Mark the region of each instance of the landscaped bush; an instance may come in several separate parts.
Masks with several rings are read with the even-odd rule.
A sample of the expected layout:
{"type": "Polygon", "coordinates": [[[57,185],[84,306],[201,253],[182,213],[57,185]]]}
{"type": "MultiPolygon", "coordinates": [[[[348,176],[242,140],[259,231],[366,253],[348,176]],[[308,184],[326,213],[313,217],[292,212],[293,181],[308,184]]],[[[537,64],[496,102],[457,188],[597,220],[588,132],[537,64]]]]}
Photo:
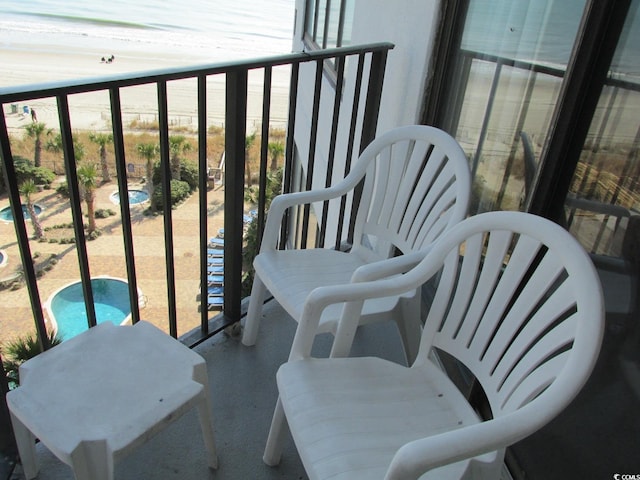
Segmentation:
{"type": "Polygon", "coordinates": [[[48,188],[55,179],[55,173],[51,170],[45,167],[34,167],[32,171],[32,177],[36,185],[43,185],[48,188]]]}
{"type": "MultiPolygon", "coordinates": [[[[171,205],[175,206],[189,197],[191,191],[188,183],[180,180],[172,180],[170,185],[171,191],[171,205]]],[[[162,203],[163,197],[162,184],[155,185],[153,196],[153,201],[157,209],[161,211],[163,207],[162,203]]]]}
{"type": "MultiPolygon", "coordinates": [[[[198,168],[196,164],[183,160],[181,163],[180,176],[181,176],[180,180],[187,183],[191,192],[195,191],[198,186],[198,168]]],[[[152,179],[154,185],[160,185],[162,181],[160,166],[160,162],[156,162],[154,165],[154,171],[152,179]]]]}
{"type": "MultiPolygon", "coordinates": [[[[19,383],[19,366],[26,361],[34,357],[42,352],[36,333],[28,333],[1,346],[0,350],[2,350],[3,356],[3,365],[9,385],[11,389],[18,387],[19,383]]],[[[50,346],[54,346],[62,343],[62,338],[52,331],[48,331],[47,334],[50,346]]]]}
{"type": "MultiPolygon", "coordinates": [[[[15,175],[18,186],[29,180],[33,180],[36,185],[42,185],[49,187],[56,177],[53,171],[45,167],[35,167],[31,161],[23,157],[15,156],[14,159],[14,163],[15,175]]],[[[4,191],[4,180],[3,176],[0,176],[0,191],[4,191]]]]}
{"type": "Polygon", "coordinates": [[[191,192],[195,191],[198,186],[198,181],[199,177],[198,172],[198,168],[196,164],[182,160],[181,165],[181,170],[180,177],[181,175],[181,180],[185,182],[189,185],[191,192]]]}
{"type": "Polygon", "coordinates": [[[60,195],[66,198],[69,198],[70,194],[69,193],[69,188],[67,182],[63,182],[59,184],[60,185],[56,188],[56,192],[60,195]]]}
{"type": "Polygon", "coordinates": [[[97,209],[95,212],[95,217],[101,219],[108,218],[108,217],[116,215],[115,211],[114,211],[110,209],[97,209]]]}

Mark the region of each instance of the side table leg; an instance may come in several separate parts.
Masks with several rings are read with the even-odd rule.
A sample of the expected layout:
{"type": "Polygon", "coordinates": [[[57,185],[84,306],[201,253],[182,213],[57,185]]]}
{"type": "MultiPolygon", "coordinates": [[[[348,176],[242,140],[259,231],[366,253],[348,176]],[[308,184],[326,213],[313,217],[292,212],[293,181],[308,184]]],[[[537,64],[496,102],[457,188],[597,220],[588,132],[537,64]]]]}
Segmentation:
{"type": "Polygon", "coordinates": [[[71,464],[76,480],[113,480],[114,476],[114,462],[113,455],[109,448],[106,440],[82,441],[71,454],[71,464]]]}
{"type": "Polygon", "coordinates": [[[210,392],[206,364],[203,359],[202,362],[193,366],[193,379],[202,385],[203,389],[197,402],[198,412],[204,441],[208,454],[208,464],[210,468],[215,469],[218,467],[218,462],[213,429],[213,421],[211,413],[211,403],[209,393],[210,392]]]}
{"type": "Polygon", "coordinates": [[[200,420],[203,437],[208,454],[208,464],[210,468],[217,469],[218,465],[214,434],[212,424],[212,418],[209,407],[209,403],[205,396],[203,399],[199,401],[197,406],[200,420]]]}
{"type": "Polygon", "coordinates": [[[35,437],[15,415],[11,414],[11,419],[19,454],[25,476],[27,480],[33,479],[38,475],[39,467],[35,449],[35,437]]]}

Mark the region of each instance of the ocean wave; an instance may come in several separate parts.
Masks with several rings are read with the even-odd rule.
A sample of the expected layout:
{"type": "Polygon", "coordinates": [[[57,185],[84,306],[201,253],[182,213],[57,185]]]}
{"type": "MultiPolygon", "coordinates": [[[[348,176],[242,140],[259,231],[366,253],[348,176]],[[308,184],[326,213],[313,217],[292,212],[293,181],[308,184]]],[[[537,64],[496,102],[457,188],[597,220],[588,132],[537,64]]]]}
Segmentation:
{"type": "Polygon", "coordinates": [[[41,13],[37,14],[17,14],[37,19],[40,17],[44,19],[49,19],[57,21],[67,22],[81,24],[94,25],[106,27],[113,27],[139,29],[149,29],[154,27],[147,24],[126,21],[76,15],[71,15],[47,13],[41,13]]]}
{"type": "Polygon", "coordinates": [[[284,38],[265,30],[246,33],[238,32],[232,29],[220,29],[204,32],[171,29],[165,25],[157,25],[147,28],[133,28],[119,24],[82,22],[78,23],[53,22],[39,21],[27,22],[0,20],[0,42],[7,44],[7,40],[23,39],[23,42],[29,42],[54,45],[69,45],[106,50],[126,49],[164,51],[198,50],[204,53],[208,50],[226,50],[242,56],[257,56],[288,52],[290,48],[290,38],[284,38]]]}

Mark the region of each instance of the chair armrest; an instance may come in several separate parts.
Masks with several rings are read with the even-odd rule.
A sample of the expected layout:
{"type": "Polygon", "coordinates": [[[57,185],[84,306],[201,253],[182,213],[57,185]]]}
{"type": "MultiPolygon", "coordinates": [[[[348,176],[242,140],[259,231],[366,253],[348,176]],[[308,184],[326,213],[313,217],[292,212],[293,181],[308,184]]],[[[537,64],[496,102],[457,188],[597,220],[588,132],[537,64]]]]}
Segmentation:
{"type": "MultiPolygon", "coordinates": [[[[389,276],[376,280],[337,285],[319,287],[310,292],[306,299],[293,342],[289,361],[308,357],[318,328],[319,321],[324,310],[330,305],[341,303],[345,303],[340,322],[334,343],[349,342],[349,339],[343,339],[340,335],[349,335],[356,330],[364,301],[369,299],[402,294],[417,288],[439,271],[441,265],[440,261],[433,261],[422,252],[423,259],[415,267],[408,270],[402,275],[389,276]]],[[[409,255],[406,263],[398,261],[392,263],[396,274],[404,273],[399,269],[399,265],[408,266],[415,266],[410,261],[416,259],[418,253],[409,255]]]]}
{"type": "Polygon", "coordinates": [[[427,255],[431,248],[429,246],[419,251],[366,264],[356,269],[351,278],[351,282],[355,283],[359,282],[376,280],[387,277],[405,273],[416,266],[427,255]]]}
{"type": "Polygon", "coordinates": [[[343,181],[333,187],[311,191],[282,194],[275,197],[272,202],[269,209],[261,246],[260,252],[275,249],[281,222],[284,214],[288,208],[295,206],[308,204],[340,197],[350,190],[350,185],[343,181]]]}
{"type": "Polygon", "coordinates": [[[491,420],[475,424],[469,426],[416,440],[403,445],[395,454],[385,476],[385,480],[396,480],[417,479],[430,470],[460,461],[502,449],[528,436],[542,426],[549,418],[545,415],[538,415],[529,405],[511,414],[491,420]]]}
{"type": "Polygon", "coordinates": [[[331,187],[301,192],[297,192],[282,194],[275,197],[272,202],[269,209],[261,246],[261,251],[273,250],[277,241],[281,221],[285,211],[293,206],[302,205],[339,198],[355,188],[366,173],[367,162],[357,161],[353,165],[352,169],[347,176],[331,187]]]}

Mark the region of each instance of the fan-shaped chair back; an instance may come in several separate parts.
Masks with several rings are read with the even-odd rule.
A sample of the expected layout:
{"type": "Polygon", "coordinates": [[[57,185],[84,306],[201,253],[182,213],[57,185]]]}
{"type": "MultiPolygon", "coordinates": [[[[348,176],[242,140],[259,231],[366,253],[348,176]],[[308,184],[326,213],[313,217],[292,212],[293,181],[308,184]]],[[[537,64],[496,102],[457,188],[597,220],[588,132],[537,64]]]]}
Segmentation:
{"type": "Polygon", "coordinates": [[[408,126],[393,130],[377,138],[365,149],[359,160],[359,167],[366,166],[366,175],[356,220],[354,248],[370,250],[375,258],[385,258],[393,254],[396,248],[405,253],[418,250],[435,240],[444,230],[460,220],[466,214],[470,193],[470,176],[467,163],[458,161],[451,161],[452,157],[465,158],[464,152],[454,139],[441,130],[426,126],[408,126]]]}
{"type": "MultiPolygon", "coordinates": [[[[597,357],[584,352],[597,350],[602,336],[603,301],[597,275],[587,254],[573,237],[558,225],[538,217],[515,212],[493,212],[470,218],[447,235],[447,241],[438,245],[433,253],[445,259],[436,294],[426,321],[422,341],[448,352],[466,365],[480,382],[491,406],[493,415],[498,416],[517,410],[547,390],[571,390],[573,386],[584,381],[597,357]]],[[[419,359],[427,354],[421,347],[419,359]]]]}

